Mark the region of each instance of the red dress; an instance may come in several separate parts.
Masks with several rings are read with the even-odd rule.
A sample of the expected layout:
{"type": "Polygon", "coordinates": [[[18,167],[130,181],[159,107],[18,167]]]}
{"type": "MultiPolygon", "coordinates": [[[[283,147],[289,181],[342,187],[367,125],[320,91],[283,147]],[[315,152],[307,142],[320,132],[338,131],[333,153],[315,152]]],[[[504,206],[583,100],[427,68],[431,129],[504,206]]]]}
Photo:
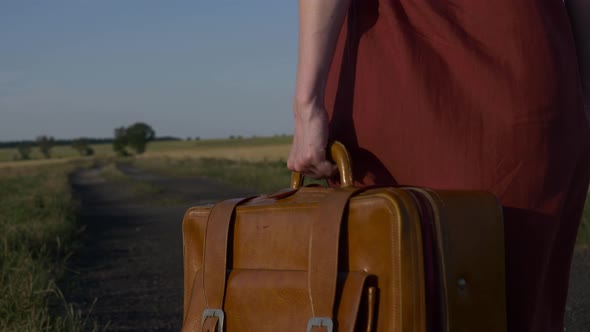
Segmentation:
{"type": "Polygon", "coordinates": [[[518,332],[562,331],[564,309],[567,295],[569,270],[573,249],[590,178],[590,137],[589,122],[583,110],[580,82],[573,39],[566,10],[561,0],[529,1],[497,0],[363,0],[353,1],[339,38],[326,89],[326,106],[330,115],[331,138],[343,141],[352,152],[356,181],[361,184],[400,184],[445,189],[474,189],[492,191],[505,207],[505,226],[509,331],[518,332]]]}

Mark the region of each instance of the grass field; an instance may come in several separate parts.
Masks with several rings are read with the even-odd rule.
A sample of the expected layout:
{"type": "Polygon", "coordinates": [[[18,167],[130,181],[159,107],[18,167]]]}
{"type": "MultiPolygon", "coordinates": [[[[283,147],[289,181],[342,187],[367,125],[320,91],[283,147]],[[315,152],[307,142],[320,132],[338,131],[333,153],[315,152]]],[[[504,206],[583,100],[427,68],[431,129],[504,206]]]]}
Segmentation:
{"type": "Polygon", "coordinates": [[[77,229],[75,218],[75,205],[70,192],[68,173],[76,166],[70,165],[31,167],[15,170],[4,169],[0,176],[0,331],[78,331],[83,329],[85,324],[84,319],[62,298],[56,284],[56,280],[62,274],[67,258],[71,254],[77,229]],[[64,315],[54,315],[50,309],[50,302],[65,306],[64,315]]]}
{"type": "Polygon", "coordinates": [[[67,164],[73,162],[86,160],[90,161],[94,160],[93,158],[67,157],[69,158],[53,159],[37,159],[18,161],[6,161],[0,162],[0,170],[3,172],[7,172],[11,170],[16,170],[23,169],[40,167],[54,165],[60,165],[67,164]]]}
{"type": "MultiPolygon", "coordinates": [[[[74,149],[69,146],[57,146],[51,149],[51,160],[68,159],[79,157],[79,155],[74,149]]],[[[18,161],[14,159],[18,157],[18,152],[16,148],[0,148],[0,163],[10,161],[18,161]]],[[[95,152],[95,156],[114,156],[111,144],[99,144],[97,145],[91,145],[95,152]]],[[[46,160],[40,153],[38,148],[33,147],[30,157],[33,160],[46,160]]]]}
{"type": "Polygon", "coordinates": [[[270,193],[290,185],[290,173],[283,160],[265,161],[232,160],[226,159],[204,158],[197,159],[153,158],[142,158],[135,161],[136,165],[142,168],[162,173],[173,176],[201,176],[216,179],[236,186],[255,190],[261,193],[270,193]]]}
{"type": "MultiPolygon", "coordinates": [[[[239,155],[235,158],[245,157],[254,158],[268,152],[259,152],[258,149],[265,149],[276,155],[285,154],[292,140],[292,136],[277,136],[273,137],[262,137],[227,139],[218,139],[183,141],[157,141],[149,144],[144,157],[170,155],[175,157],[179,156],[200,157],[214,157],[218,155],[225,157],[232,157],[232,153],[236,151],[239,155]]],[[[75,150],[69,146],[56,146],[51,151],[52,160],[79,158],[79,154],[75,150]]],[[[95,157],[111,157],[115,156],[111,144],[98,144],[90,146],[94,149],[95,157]]],[[[4,162],[15,161],[15,157],[18,157],[18,151],[14,148],[2,148],[0,151],[0,168],[4,162]]],[[[32,149],[31,159],[36,160],[44,160],[37,147],[32,149]]]]}

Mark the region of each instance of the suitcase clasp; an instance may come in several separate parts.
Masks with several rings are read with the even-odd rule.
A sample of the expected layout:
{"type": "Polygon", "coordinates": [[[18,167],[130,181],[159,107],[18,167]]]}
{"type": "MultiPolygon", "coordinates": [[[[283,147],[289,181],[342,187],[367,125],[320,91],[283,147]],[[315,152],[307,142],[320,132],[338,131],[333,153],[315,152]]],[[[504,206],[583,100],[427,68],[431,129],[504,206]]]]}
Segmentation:
{"type": "Polygon", "coordinates": [[[325,317],[314,317],[309,320],[307,327],[307,332],[311,331],[312,327],[324,327],[326,328],[326,332],[332,332],[333,330],[333,322],[331,318],[325,317]]]}
{"type": "Polygon", "coordinates": [[[222,309],[212,309],[206,308],[208,309],[205,309],[202,315],[202,319],[201,321],[202,325],[203,325],[208,317],[218,317],[218,322],[217,327],[215,332],[222,332],[223,330],[224,318],[224,313],[222,309]]]}

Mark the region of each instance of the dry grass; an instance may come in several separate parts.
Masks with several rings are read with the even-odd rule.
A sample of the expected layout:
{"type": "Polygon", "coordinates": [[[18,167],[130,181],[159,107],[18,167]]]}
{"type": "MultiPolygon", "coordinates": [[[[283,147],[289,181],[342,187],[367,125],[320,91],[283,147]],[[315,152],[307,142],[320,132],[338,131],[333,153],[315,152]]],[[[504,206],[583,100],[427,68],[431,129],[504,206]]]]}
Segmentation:
{"type": "Polygon", "coordinates": [[[197,147],[192,149],[178,150],[171,150],[149,151],[142,155],[137,157],[139,160],[147,158],[161,158],[184,159],[214,158],[219,159],[254,161],[262,161],[266,160],[270,161],[283,160],[287,159],[290,147],[290,144],[272,144],[270,145],[232,147],[234,146],[208,147],[197,147]]]}
{"type": "MultiPolygon", "coordinates": [[[[271,158],[284,152],[285,148],[289,146],[292,139],[290,136],[277,136],[273,137],[266,137],[231,139],[219,139],[183,141],[158,141],[148,144],[146,156],[154,155],[157,156],[169,155],[173,157],[179,155],[183,156],[204,154],[206,156],[216,150],[222,150],[230,154],[232,150],[241,150],[242,148],[252,151],[265,146],[274,146],[281,150],[275,153],[271,153],[271,158]]],[[[51,151],[51,161],[59,159],[64,159],[68,160],[80,157],[77,152],[69,146],[56,146],[51,151]]],[[[6,163],[11,165],[32,162],[14,160],[19,156],[16,148],[2,148],[0,151],[0,167],[6,163]]],[[[115,157],[111,144],[95,144],[90,146],[94,151],[96,157],[115,157]]],[[[37,160],[45,162],[51,162],[44,159],[40,153],[38,148],[34,147],[30,156],[32,160],[37,160]]],[[[259,152],[254,152],[255,155],[259,155],[259,152]]],[[[268,150],[274,150],[269,147],[268,150]]]]}
{"type": "Polygon", "coordinates": [[[19,161],[8,161],[0,162],[0,168],[3,172],[10,171],[9,169],[32,168],[43,166],[63,164],[70,163],[75,161],[84,160],[90,160],[93,158],[69,157],[71,158],[55,159],[38,159],[19,161]]]}
{"type": "Polygon", "coordinates": [[[179,159],[169,158],[165,159],[157,158],[146,158],[141,160],[136,160],[135,164],[140,167],[148,170],[161,173],[172,176],[200,176],[215,179],[229,184],[233,186],[245,188],[261,193],[270,193],[290,185],[290,172],[287,168],[285,162],[280,160],[272,161],[251,161],[207,158],[195,159],[179,159]]]}
{"type": "MultiPolygon", "coordinates": [[[[45,159],[41,154],[38,148],[33,147],[30,157],[32,161],[37,161],[52,160],[78,158],[80,156],[77,151],[69,146],[55,146],[51,151],[51,159],[45,159]]],[[[17,160],[19,155],[16,148],[0,148],[0,165],[4,162],[29,162],[17,160]]],[[[95,145],[90,145],[94,150],[96,156],[113,156],[115,155],[110,144],[97,144],[95,145]]]]}

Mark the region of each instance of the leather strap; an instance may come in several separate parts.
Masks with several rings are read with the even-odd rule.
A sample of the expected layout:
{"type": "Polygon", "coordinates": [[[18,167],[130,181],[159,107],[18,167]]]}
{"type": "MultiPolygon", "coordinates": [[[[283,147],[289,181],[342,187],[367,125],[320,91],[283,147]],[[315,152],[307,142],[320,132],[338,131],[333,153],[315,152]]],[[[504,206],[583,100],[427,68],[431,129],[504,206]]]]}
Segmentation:
{"type": "MultiPolygon", "coordinates": [[[[225,292],[227,261],[227,256],[229,229],[236,206],[252,198],[253,197],[224,200],[218,203],[212,208],[208,218],[205,237],[203,265],[203,281],[202,290],[204,294],[207,308],[216,309],[222,309],[225,292]]],[[[210,317],[211,319],[207,318],[206,322],[215,317],[210,317]]],[[[205,326],[205,321],[202,325],[205,326]]]]}
{"type": "Polygon", "coordinates": [[[202,332],[217,332],[218,330],[219,318],[215,316],[213,317],[209,317],[203,322],[202,327],[202,332]]]}
{"type": "MultiPolygon", "coordinates": [[[[338,265],[339,238],[342,221],[350,198],[354,195],[368,189],[366,188],[351,188],[337,190],[329,194],[323,202],[319,204],[317,218],[313,223],[310,241],[309,258],[309,272],[308,276],[309,292],[313,317],[321,317],[332,318],[333,314],[337,283],[338,265]]],[[[325,331],[326,327],[313,327],[310,331],[325,331]]]]}
{"type": "MultiPolygon", "coordinates": [[[[336,293],[340,228],[349,199],[353,196],[370,188],[349,188],[336,190],[327,196],[325,200],[319,205],[317,218],[313,223],[310,241],[308,285],[313,317],[332,317],[336,293]]],[[[218,203],[212,209],[208,218],[205,238],[203,268],[203,290],[207,308],[222,309],[225,292],[227,261],[227,254],[229,231],[236,206],[252,198],[253,197],[226,200],[218,203]]],[[[202,324],[204,332],[208,328],[215,328],[218,318],[213,316],[207,318],[202,324]]],[[[313,326],[311,331],[324,332],[327,328],[313,326]]]]}
{"type": "Polygon", "coordinates": [[[310,332],[326,332],[327,329],[324,327],[313,326],[309,331],[310,332]]]}

